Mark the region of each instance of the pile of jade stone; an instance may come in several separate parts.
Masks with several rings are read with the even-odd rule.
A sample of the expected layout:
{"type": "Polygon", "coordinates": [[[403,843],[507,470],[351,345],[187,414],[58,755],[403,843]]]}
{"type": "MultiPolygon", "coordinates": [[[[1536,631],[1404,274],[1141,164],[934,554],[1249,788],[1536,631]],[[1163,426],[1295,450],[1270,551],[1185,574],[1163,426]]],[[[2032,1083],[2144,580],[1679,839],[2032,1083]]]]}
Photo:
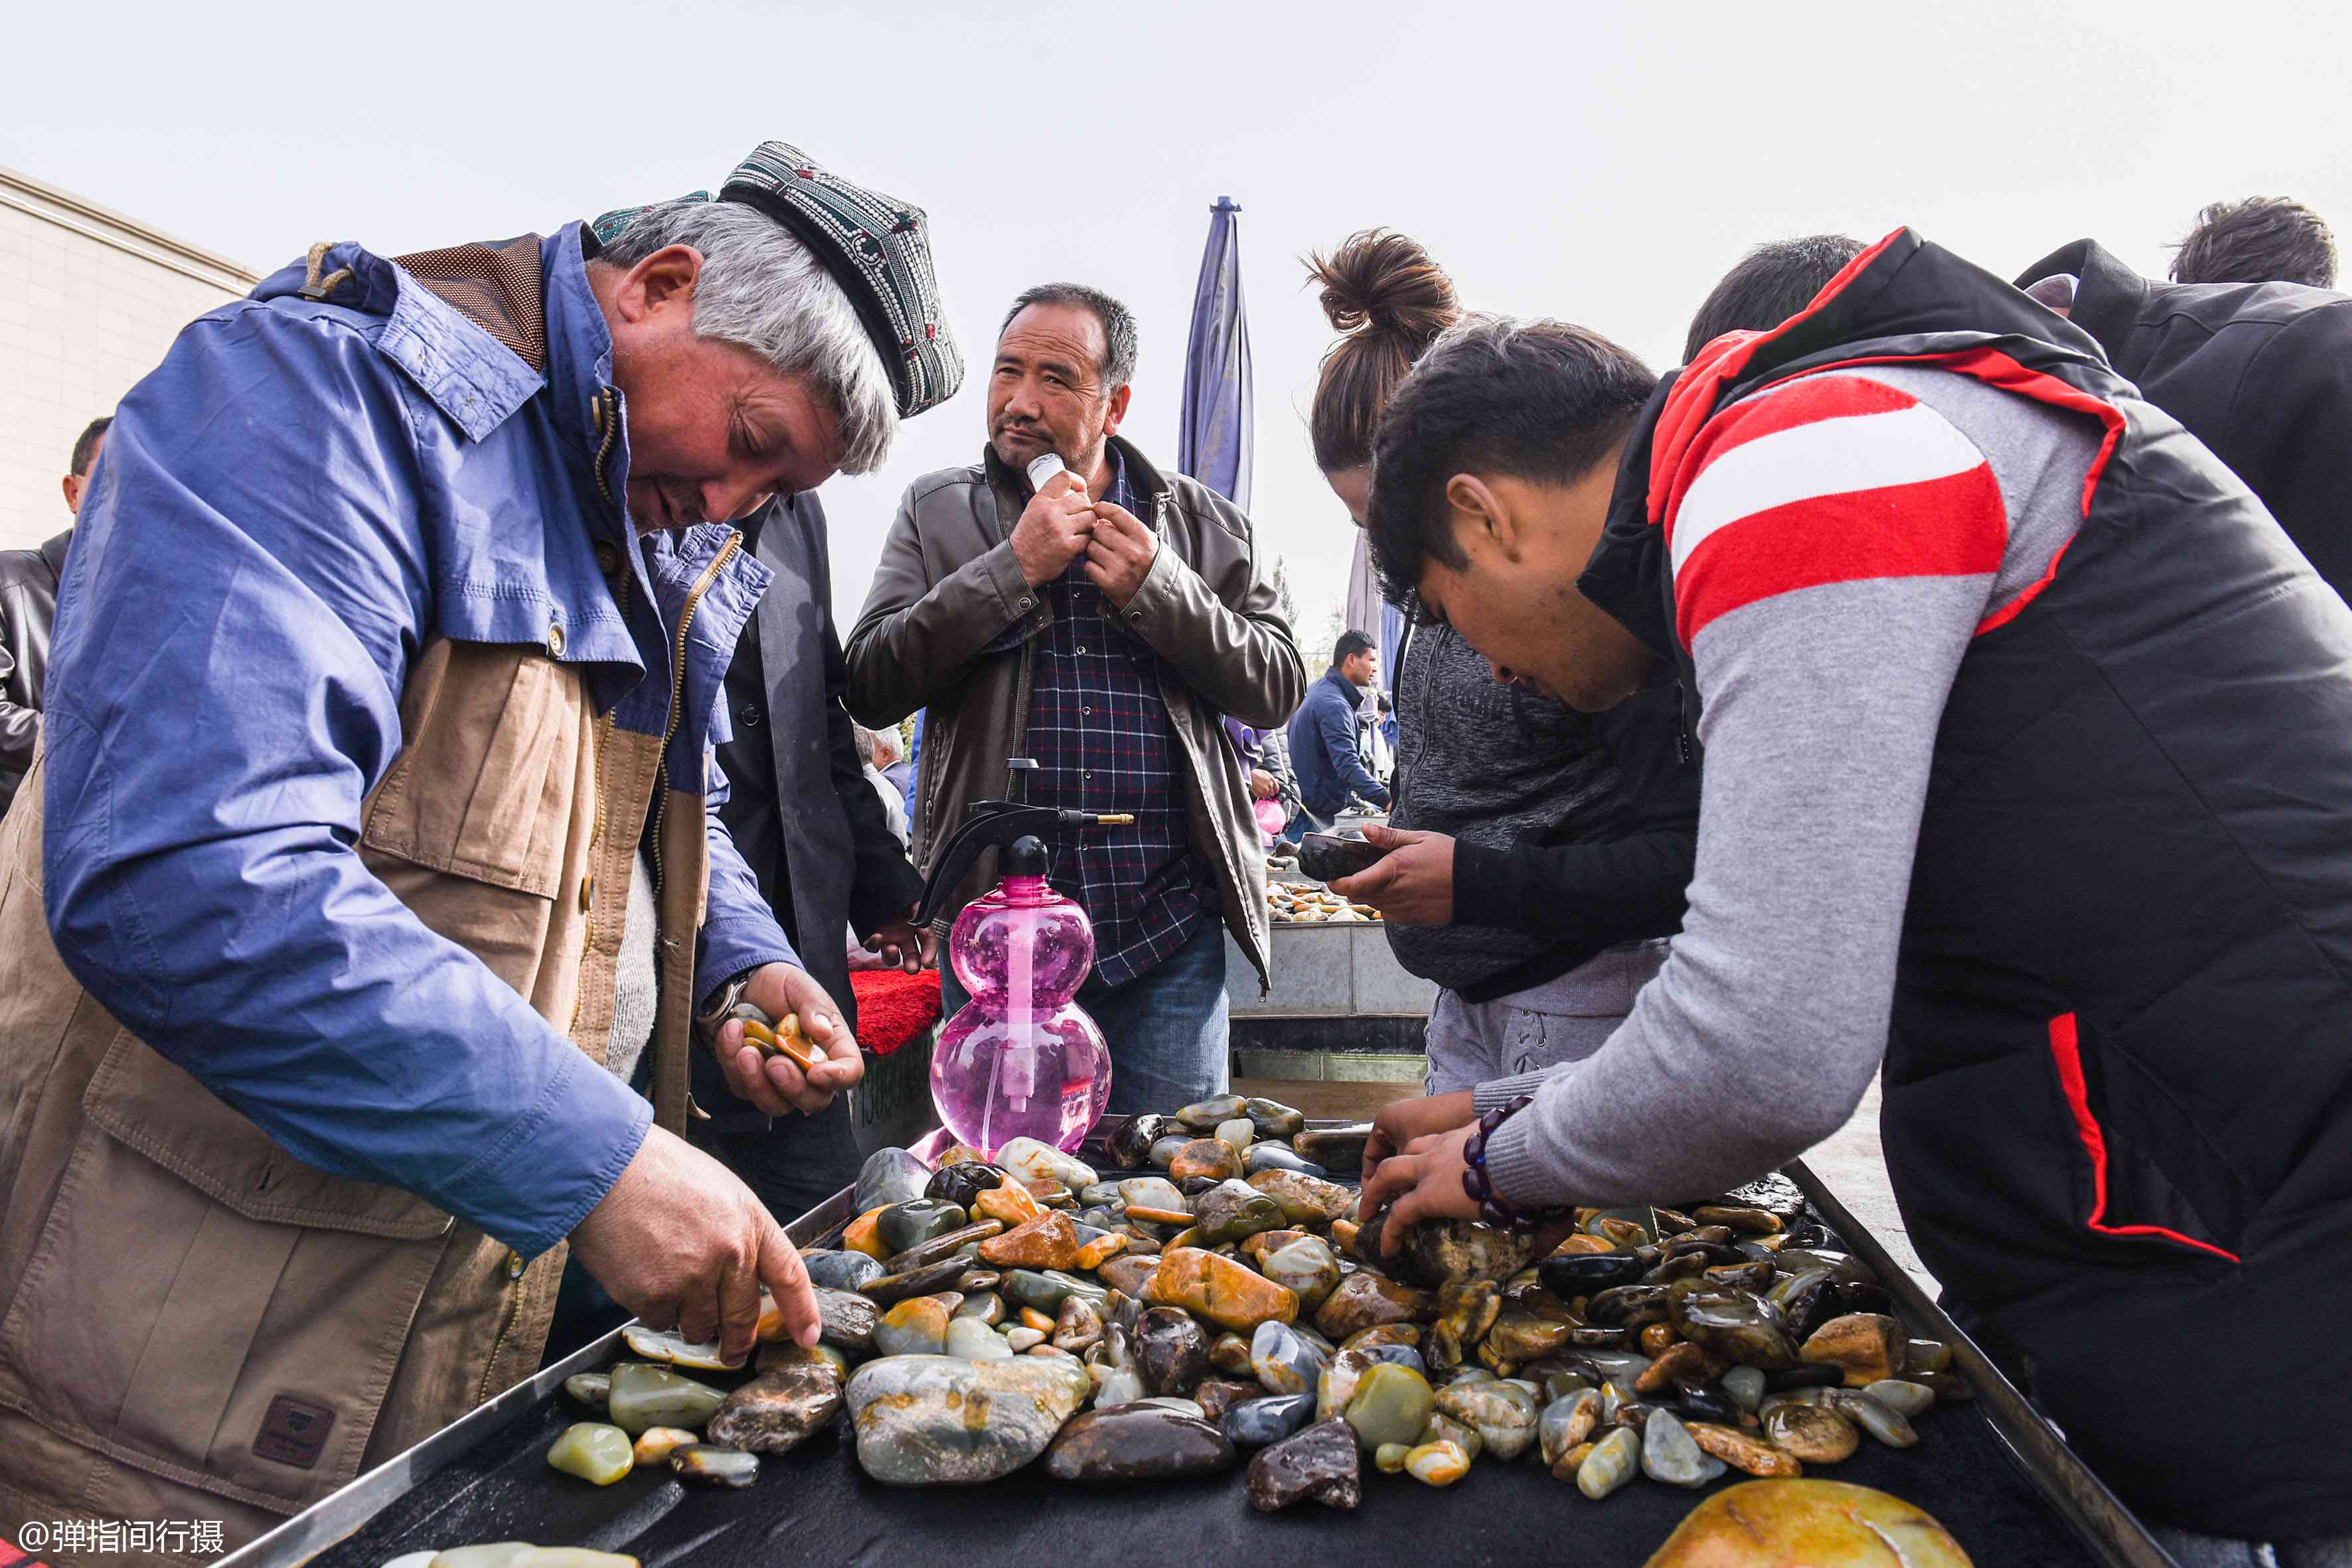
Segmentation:
{"type": "Polygon", "coordinates": [[[787,1451],[847,1408],[859,1465],[879,1481],[908,1486],[983,1484],[1034,1462],[1072,1484],[1129,1483],[1223,1471],[1247,1451],[1250,1502],[1269,1510],[1305,1498],[1343,1508],[1360,1500],[1363,1462],[1434,1486],[1453,1485],[1479,1462],[1537,1462],[1597,1500],[1640,1475],[1667,1485],[1699,1488],[1727,1472],[1783,1479],[1848,1458],[1863,1440],[1909,1447],[1916,1418],[1941,1398],[1967,1398],[1942,1344],[1907,1339],[1871,1272],[1802,1216],[1797,1189],[1773,1177],[1687,1211],[1578,1211],[1576,1230],[1541,1258],[1532,1238],[1455,1220],[1412,1226],[1383,1257],[1384,1210],[1359,1229],[1353,1187],[1370,1127],[1308,1130],[1299,1111],[1270,1100],[1228,1096],[1122,1123],[1109,1139],[1108,1171],[1028,1139],[1006,1143],[992,1161],[955,1146],[933,1168],[905,1150],[882,1150],[866,1161],[840,1247],[806,1254],[824,1325],[816,1347],[791,1344],[772,1307],[763,1317],[755,1377],[729,1394],[688,1375],[721,1367],[714,1350],[633,1327],[625,1338],[637,1358],[566,1387],[608,1419],[569,1431],[550,1461],[598,1480],[661,1457],[688,1479],[748,1485],[761,1453],[787,1451]]]}

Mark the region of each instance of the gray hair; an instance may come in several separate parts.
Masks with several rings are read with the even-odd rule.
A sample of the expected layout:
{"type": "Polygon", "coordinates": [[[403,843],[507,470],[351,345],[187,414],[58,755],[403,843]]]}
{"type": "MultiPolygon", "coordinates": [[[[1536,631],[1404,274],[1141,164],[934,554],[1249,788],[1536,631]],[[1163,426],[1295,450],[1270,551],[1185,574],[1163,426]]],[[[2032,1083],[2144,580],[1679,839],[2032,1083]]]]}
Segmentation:
{"type": "Polygon", "coordinates": [[[1068,281],[1035,285],[1017,296],[1000,325],[1000,334],[1022,310],[1034,305],[1071,305],[1085,309],[1096,315],[1103,330],[1106,346],[1103,361],[1098,369],[1103,377],[1105,394],[1132,381],[1139,351],[1139,332],[1133,313],[1122,303],[1103,290],[1068,281]]]}
{"type": "Polygon", "coordinates": [[[784,374],[806,376],[829,401],[839,421],[844,451],[840,471],[864,475],[881,466],[897,427],[897,404],[889,374],[847,294],[799,240],[759,209],[740,203],[677,200],[644,206],[603,249],[602,259],[626,269],[669,245],[687,246],[702,255],[704,265],[696,287],[693,324],[697,336],[742,345],[784,374]]]}

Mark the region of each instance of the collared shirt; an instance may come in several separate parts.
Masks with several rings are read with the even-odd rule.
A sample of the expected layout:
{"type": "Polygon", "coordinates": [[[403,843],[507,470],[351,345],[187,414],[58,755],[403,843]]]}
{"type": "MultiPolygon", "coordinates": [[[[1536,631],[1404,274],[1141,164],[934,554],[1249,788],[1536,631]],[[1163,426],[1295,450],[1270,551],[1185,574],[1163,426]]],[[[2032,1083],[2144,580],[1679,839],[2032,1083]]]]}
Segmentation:
{"type": "MultiPolygon", "coordinates": [[[[1064,808],[1134,815],[1133,826],[1064,831],[1052,845],[1052,886],[1084,907],[1094,923],[1097,946],[1095,974],[1109,985],[1134,979],[1182,946],[1215,912],[1214,882],[1190,842],[1186,792],[1162,688],[1173,675],[1149,647],[1118,626],[1102,593],[1087,576],[1083,556],[1042,590],[1053,617],[1035,651],[1027,746],[1039,765],[1028,795],[1033,803],[1064,808]]],[[[1115,447],[1108,451],[1112,478],[1104,499],[1139,516],[1144,513],[1115,447]]]]}

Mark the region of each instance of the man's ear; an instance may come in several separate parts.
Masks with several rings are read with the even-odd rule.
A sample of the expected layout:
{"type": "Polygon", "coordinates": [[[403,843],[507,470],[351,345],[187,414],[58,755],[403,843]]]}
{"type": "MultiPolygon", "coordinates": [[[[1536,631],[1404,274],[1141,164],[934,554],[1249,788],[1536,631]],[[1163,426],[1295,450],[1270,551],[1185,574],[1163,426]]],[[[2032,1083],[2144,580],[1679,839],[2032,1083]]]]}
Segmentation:
{"type": "Polygon", "coordinates": [[[1505,560],[1517,563],[1523,542],[1524,521],[1507,505],[1504,497],[1480,476],[1463,472],[1448,479],[1444,492],[1456,540],[1467,551],[1482,543],[1500,552],[1505,560]]]}
{"type": "Polygon", "coordinates": [[[690,319],[692,303],[703,260],[701,254],[689,247],[675,244],[651,254],[629,269],[615,290],[615,307],[625,320],[640,324],[660,312],[683,307],[690,319]]]}
{"type": "Polygon", "coordinates": [[[1129,407],[1131,393],[1131,385],[1123,384],[1112,390],[1108,397],[1104,429],[1105,438],[1116,434],[1129,407]]]}

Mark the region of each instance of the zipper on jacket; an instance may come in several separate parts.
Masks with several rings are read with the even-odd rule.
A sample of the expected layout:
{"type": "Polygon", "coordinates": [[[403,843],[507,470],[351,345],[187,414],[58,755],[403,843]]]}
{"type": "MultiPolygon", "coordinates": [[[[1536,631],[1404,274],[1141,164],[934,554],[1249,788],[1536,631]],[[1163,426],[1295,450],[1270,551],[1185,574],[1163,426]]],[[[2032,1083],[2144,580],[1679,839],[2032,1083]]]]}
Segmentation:
{"type": "Polygon", "coordinates": [[[658,763],[651,857],[655,891],[658,898],[663,879],[661,844],[668,793],[667,751],[680,723],[687,645],[690,626],[703,596],[741,543],[742,533],[731,531],[719,552],[695,584],[683,605],[673,647],[673,686],[658,763]]]}

